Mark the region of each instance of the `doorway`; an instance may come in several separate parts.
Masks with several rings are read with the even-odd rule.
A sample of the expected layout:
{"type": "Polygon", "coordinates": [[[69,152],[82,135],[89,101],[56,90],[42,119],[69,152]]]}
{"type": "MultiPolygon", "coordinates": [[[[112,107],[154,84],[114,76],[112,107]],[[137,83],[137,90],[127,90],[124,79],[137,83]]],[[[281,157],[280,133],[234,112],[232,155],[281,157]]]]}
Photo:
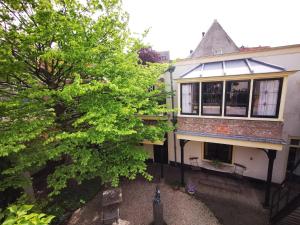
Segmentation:
{"type": "Polygon", "coordinates": [[[159,163],[168,164],[168,142],[167,138],[166,138],[163,145],[155,145],[153,146],[154,156],[154,161],[155,163],[159,163]]]}

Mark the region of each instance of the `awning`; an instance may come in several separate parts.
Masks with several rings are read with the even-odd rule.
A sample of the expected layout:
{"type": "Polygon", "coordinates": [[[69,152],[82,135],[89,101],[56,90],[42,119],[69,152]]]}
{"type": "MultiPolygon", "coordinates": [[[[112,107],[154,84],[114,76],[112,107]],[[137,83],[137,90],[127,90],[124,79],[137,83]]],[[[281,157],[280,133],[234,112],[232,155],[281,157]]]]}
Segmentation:
{"type": "Polygon", "coordinates": [[[246,147],[256,148],[269,149],[274,150],[281,151],[286,143],[281,139],[264,138],[247,136],[233,135],[214,134],[199,132],[194,132],[178,130],[176,133],[176,138],[179,139],[195,141],[206,142],[216,143],[221,144],[234,145],[246,147]]]}

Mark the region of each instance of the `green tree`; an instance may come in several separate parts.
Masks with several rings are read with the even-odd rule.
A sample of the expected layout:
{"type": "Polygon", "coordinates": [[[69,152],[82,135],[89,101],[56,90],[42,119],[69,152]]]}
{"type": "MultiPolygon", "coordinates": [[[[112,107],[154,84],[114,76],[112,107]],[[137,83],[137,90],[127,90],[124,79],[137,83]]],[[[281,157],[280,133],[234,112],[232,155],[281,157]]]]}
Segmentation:
{"type": "Polygon", "coordinates": [[[53,189],[52,194],[58,194],[61,189],[65,188],[70,178],[76,179],[79,183],[86,179],[100,177],[101,181],[117,185],[121,176],[134,179],[138,173],[149,179],[144,161],[148,157],[139,145],[142,140],[161,140],[170,128],[166,121],[145,124],[142,119],[142,115],[160,115],[167,112],[166,106],[158,103],[166,97],[163,85],[156,83],[165,66],[156,64],[140,65],[137,51],[143,47],[140,40],[133,38],[127,27],[128,16],[121,8],[121,3],[117,0],[88,1],[64,0],[0,0],[0,99],[0,157],[9,161],[9,166],[2,172],[0,186],[2,190],[9,187],[24,187],[30,180],[23,175],[40,169],[50,160],[64,160],[48,178],[48,185],[53,189]],[[151,91],[147,89],[155,84],[159,87],[151,91]]]}
{"type": "Polygon", "coordinates": [[[2,214],[0,211],[0,223],[2,219],[2,225],[46,225],[50,224],[51,220],[53,220],[54,216],[49,216],[45,214],[41,213],[32,212],[33,205],[10,205],[2,214]]]}

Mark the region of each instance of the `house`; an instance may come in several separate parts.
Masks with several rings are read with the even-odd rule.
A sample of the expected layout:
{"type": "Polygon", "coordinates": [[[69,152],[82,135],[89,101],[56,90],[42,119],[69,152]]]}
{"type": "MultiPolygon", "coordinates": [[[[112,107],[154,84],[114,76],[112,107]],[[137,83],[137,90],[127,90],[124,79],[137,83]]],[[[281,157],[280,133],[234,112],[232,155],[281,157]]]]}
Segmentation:
{"type": "MultiPolygon", "coordinates": [[[[144,146],[156,163],[162,161],[175,165],[181,165],[181,180],[184,184],[184,167],[194,165],[223,173],[240,173],[245,177],[266,182],[265,205],[269,204],[271,183],[281,183],[285,178],[287,169],[291,168],[300,160],[300,71],[300,45],[284,46],[278,47],[238,48],[237,46],[216,20],[215,20],[196,48],[188,58],[176,61],[172,69],[164,74],[164,79],[168,86],[175,91],[175,97],[168,100],[168,104],[179,110],[172,120],[177,120],[177,128],[175,132],[169,133],[166,146],[149,144],[144,146]],[[160,159],[160,155],[164,155],[164,160],[160,159]],[[166,153],[161,153],[164,148],[166,153]]],[[[300,168],[298,172],[300,176],[300,168]]]]}

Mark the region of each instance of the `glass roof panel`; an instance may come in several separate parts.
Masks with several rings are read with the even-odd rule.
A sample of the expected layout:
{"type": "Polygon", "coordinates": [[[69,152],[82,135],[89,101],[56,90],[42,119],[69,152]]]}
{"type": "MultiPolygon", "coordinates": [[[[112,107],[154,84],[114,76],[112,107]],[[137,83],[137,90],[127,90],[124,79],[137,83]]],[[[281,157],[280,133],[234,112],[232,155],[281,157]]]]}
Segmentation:
{"type": "Polygon", "coordinates": [[[200,71],[198,70],[194,70],[188,73],[188,74],[183,77],[185,78],[194,78],[201,77],[200,71]]]}
{"type": "Polygon", "coordinates": [[[184,78],[210,77],[229,75],[240,75],[247,74],[264,73],[268,73],[284,71],[284,69],[280,67],[269,64],[255,60],[248,58],[250,59],[241,59],[225,61],[212,62],[208,63],[201,64],[197,66],[192,70],[191,70],[181,77],[184,78]],[[222,67],[224,62],[225,68],[222,67]]]}
{"type": "Polygon", "coordinates": [[[263,63],[265,62],[260,62],[255,60],[249,59],[249,62],[250,66],[254,73],[266,73],[279,72],[284,70],[280,68],[269,64],[263,63]]]}
{"type": "Polygon", "coordinates": [[[225,71],[226,75],[234,75],[249,74],[251,73],[247,64],[244,59],[238,59],[240,60],[235,60],[225,61],[225,71]]]}
{"type": "Polygon", "coordinates": [[[223,67],[222,62],[211,62],[213,63],[208,63],[204,64],[204,67],[202,72],[201,73],[202,77],[220,76],[224,75],[223,67]]]}
{"type": "Polygon", "coordinates": [[[202,64],[201,64],[194,69],[187,73],[184,77],[185,78],[194,78],[201,77],[202,64]]]}

